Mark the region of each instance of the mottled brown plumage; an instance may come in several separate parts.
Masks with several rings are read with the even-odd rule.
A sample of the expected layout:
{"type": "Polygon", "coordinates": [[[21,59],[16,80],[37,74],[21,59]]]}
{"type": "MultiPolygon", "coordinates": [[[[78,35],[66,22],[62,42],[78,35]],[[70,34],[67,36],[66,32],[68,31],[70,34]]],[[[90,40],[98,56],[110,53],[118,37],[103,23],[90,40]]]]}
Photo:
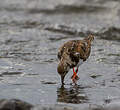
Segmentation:
{"type": "Polygon", "coordinates": [[[73,82],[75,82],[78,77],[76,74],[77,74],[79,65],[80,65],[80,62],[83,62],[87,60],[90,54],[91,48],[91,43],[94,39],[94,36],[90,35],[89,36],[82,40],[71,40],[65,43],[59,48],[58,53],[58,58],[60,62],[59,62],[57,70],[61,77],[61,81],[63,85],[64,83],[64,78],[67,73],[68,73],[69,69],[73,68],[73,73],[74,73],[72,77],[73,82]],[[74,71],[74,67],[77,67],[76,72],[74,71]]]}

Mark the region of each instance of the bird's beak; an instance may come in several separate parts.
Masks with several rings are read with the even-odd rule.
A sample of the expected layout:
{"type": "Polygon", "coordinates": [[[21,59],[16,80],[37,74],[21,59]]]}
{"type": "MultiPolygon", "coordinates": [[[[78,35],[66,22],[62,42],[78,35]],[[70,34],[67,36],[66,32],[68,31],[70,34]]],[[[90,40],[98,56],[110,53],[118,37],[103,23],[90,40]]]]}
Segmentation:
{"type": "Polygon", "coordinates": [[[66,77],[61,75],[61,82],[63,86],[64,84],[64,77],[66,77]]]}

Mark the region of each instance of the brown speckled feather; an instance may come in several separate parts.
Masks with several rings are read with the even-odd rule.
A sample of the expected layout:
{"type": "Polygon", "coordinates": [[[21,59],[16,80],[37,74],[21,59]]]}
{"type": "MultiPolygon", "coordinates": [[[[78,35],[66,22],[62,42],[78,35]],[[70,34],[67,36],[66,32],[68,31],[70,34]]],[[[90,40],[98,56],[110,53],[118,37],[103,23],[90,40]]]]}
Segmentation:
{"type": "MultiPolygon", "coordinates": [[[[75,63],[74,67],[75,66],[76,66],[80,59],[83,59],[83,61],[87,61],[85,60],[89,57],[91,48],[90,47],[90,43],[88,46],[88,42],[87,44],[86,40],[72,40],[70,41],[69,41],[65,43],[63,44],[65,45],[63,45],[59,48],[58,55],[59,60],[61,60],[62,56],[65,60],[66,55],[67,56],[68,55],[73,63],[74,61],[75,63]]],[[[67,62],[70,64],[73,64],[71,63],[67,62]]]]}
{"type": "Polygon", "coordinates": [[[73,68],[77,66],[77,69],[81,63],[82,65],[82,62],[87,60],[90,54],[91,48],[91,41],[95,40],[94,39],[94,36],[91,35],[82,40],[71,40],[65,43],[59,48],[58,53],[58,59],[60,60],[57,68],[58,73],[61,75],[61,80],[62,84],[64,82],[64,78],[65,76],[68,72],[70,68],[73,68]]]}

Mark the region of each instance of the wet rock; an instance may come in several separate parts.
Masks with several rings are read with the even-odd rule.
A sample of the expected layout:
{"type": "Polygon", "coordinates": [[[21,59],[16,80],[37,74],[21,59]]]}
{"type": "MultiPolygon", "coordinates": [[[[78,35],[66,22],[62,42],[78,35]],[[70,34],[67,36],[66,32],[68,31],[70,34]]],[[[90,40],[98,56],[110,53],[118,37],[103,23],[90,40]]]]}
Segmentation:
{"type": "Polygon", "coordinates": [[[91,74],[90,77],[94,78],[94,79],[101,76],[102,75],[96,74],[91,74]]]}
{"type": "Polygon", "coordinates": [[[103,101],[107,104],[111,102],[111,99],[106,99],[103,101]]]}
{"type": "Polygon", "coordinates": [[[77,34],[77,30],[74,29],[74,28],[64,25],[47,25],[49,26],[45,26],[44,29],[49,31],[63,33],[73,35],[77,34]]]}
{"type": "MultiPolygon", "coordinates": [[[[90,34],[96,35],[97,34],[91,31],[86,30],[86,31],[79,29],[77,29],[68,25],[63,24],[65,25],[61,24],[52,25],[48,24],[50,25],[46,25],[42,28],[45,30],[53,32],[62,33],[60,34],[74,35],[74,37],[81,36],[81,37],[84,36],[88,36],[90,34]]],[[[70,37],[70,36],[69,35],[69,37],[70,37]]]]}
{"type": "Polygon", "coordinates": [[[100,38],[108,40],[115,40],[120,41],[120,28],[114,27],[110,27],[108,28],[104,28],[100,31],[96,34],[98,34],[100,38]]]}
{"type": "Polygon", "coordinates": [[[51,82],[41,81],[42,84],[56,84],[56,82],[51,82]]]}
{"type": "Polygon", "coordinates": [[[108,11],[108,8],[101,6],[97,5],[99,6],[92,5],[88,5],[82,4],[78,6],[76,5],[71,4],[73,5],[59,5],[54,7],[54,9],[40,9],[34,8],[29,10],[29,13],[38,13],[53,14],[62,14],[77,13],[84,13],[85,12],[89,14],[91,12],[95,12],[108,11]]]}
{"type": "Polygon", "coordinates": [[[31,109],[34,110],[104,110],[103,106],[97,105],[85,105],[81,106],[81,105],[76,107],[74,106],[67,105],[63,104],[65,105],[61,104],[56,104],[58,105],[40,105],[36,106],[33,108],[31,109]]]}
{"type": "Polygon", "coordinates": [[[52,104],[54,105],[50,104],[52,105],[46,104],[48,105],[44,104],[46,105],[38,105],[34,106],[26,102],[16,99],[9,99],[11,100],[5,99],[1,99],[0,102],[0,110],[120,110],[120,101],[115,101],[108,104],[102,105],[90,104],[86,104],[75,106],[64,104],[52,104]]]}
{"type": "Polygon", "coordinates": [[[3,72],[2,75],[15,75],[24,74],[22,72],[3,72]]]}
{"type": "Polygon", "coordinates": [[[77,110],[79,109],[71,106],[63,105],[39,105],[31,109],[34,110],[77,110]]]}
{"type": "Polygon", "coordinates": [[[30,104],[26,102],[16,99],[12,99],[8,100],[7,99],[3,99],[1,100],[0,101],[0,110],[30,110],[33,106],[30,104]]]}
{"type": "Polygon", "coordinates": [[[115,40],[120,41],[120,28],[116,27],[111,27],[101,28],[103,29],[96,31],[98,32],[94,32],[94,30],[90,31],[91,30],[79,30],[69,26],[65,25],[60,25],[56,24],[58,25],[47,25],[43,27],[45,31],[46,30],[49,30],[47,31],[62,33],[70,35],[73,35],[86,36],[92,33],[92,34],[101,39],[111,40],[115,40]]]}

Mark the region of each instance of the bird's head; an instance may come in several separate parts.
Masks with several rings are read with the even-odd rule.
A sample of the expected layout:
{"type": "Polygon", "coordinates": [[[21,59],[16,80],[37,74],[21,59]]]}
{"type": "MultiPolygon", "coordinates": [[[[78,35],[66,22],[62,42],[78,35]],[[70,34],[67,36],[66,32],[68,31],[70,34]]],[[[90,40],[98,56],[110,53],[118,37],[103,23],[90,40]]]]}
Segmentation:
{"type": "Polygon", "coordinates": [[[87,38],[91,43],[94,39],[94,36],[90,34],[87,38]]]}
{"type": "Polygon", "coordinates": [[[60,74],[61,78],[61,82],[63,86],[64,83],[64,79],[70,68],[69,68],[68,64],[64,61],[61,60],[58,65],[57,70],[57,72],[60,74]]]}

